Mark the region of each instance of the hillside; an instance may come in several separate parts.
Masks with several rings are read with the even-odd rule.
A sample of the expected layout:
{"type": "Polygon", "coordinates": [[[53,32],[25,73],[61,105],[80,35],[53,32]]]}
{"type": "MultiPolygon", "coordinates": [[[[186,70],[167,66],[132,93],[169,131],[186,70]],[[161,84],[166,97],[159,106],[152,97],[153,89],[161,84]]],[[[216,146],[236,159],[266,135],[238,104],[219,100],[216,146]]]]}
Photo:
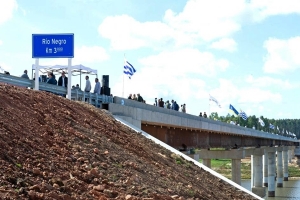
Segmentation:
{"type": "Polygon", "coordinates": [[[255,199],[249,195],[230,186],[230,185],[191,163],[186,161],[128,128],[117,121],[106,111],[98,109],[86,104],[72,101],[49,93],[0,84],[0,199],[55,199],[59,200],[98,199],[126,199],[130,200],[139,199],[161,199],[165,200],[172,199],[243,199],[255,199]]]}

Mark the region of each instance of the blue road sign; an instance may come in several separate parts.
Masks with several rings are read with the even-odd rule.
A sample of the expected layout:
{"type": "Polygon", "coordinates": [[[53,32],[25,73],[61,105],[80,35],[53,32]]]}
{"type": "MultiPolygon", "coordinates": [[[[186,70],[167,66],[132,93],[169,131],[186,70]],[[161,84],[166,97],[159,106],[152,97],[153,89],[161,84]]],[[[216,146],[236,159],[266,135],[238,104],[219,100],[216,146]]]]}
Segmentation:
{"type": "Polygon", "coordinates": [[[32,58],[73,58],[74,56],[74,34],[32,34],[32,58]]]}

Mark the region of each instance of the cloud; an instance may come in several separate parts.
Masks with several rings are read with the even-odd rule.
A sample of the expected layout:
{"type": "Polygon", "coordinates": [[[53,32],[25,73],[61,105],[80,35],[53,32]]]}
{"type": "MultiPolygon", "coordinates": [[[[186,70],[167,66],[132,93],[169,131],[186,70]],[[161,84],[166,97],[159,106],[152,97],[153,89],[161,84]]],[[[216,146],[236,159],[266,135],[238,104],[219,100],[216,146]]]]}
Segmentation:
{"type": "Polygon", "coordinates": [[[12,69],[12,67],[8,65],[7,65],[4,63],[0,63],[0,72],[3,73],[3,71],[10,71],[8,70],[12,69]]]}
{"type": "Polygon", "coordinates": [[[109,56],[104,48],[99,46],[92,46],[90,47],[86,46],[82,46],[78,48],[75,48],[75,56],[76,56],[74,60],[75,60],[81,63],[88,63],[101,62],[109,59],[109,56]]]}
{"type": "Polygon", "coordinates": [[[3,0],[1,1],[0,2],[0,25],[12,18],[13,14],[13,11],[17,9],[18,8],[18,4],[17,4],[16,0],[3,0]]]}
{"type": "Polygon", "coordinates": [[[105,18],[98,28],[99,33],[102,37],[107,38],[111,40],[111,47],[116,50],[133,49],[137,49],[143,47],[154,47],[163,43],[167,43],[171,39],[171,35],[175,32],[169,27],[165,24],[161,22],[148,22],[142,23],[137,21],[133,18],[127,15],[120,15],[122,16],[109,17],[105,18]]]}
{"type": "Polygon", "coordinates": [[[146,68],[150,70],[160,72],[158,73],[165,74],[171,76],[182,76],[183,74],[194,75],[200,75],[210,77],[215,75],[220,72],[225,71],[229,66],[229,62],[225,59],[217,59],[212,53],[208,52],[200,52],[199,50],[191,48],[187,48],[179,50],[171,51],[164,51],[156,55],[149,56],[140,60],[140,63],[146,68]]]}
{"type": "Polygon", "coordinates": [[[267,55],[265,56],[264,71],[268,73],[282,74],[282,73],[295,71],[296,69],[300,68],[300,59],[299,55],[300,49],[300,37],[294,37],[286,40],[271,38],[264,42],[264,47],[267,51],[267,55]]]}
{"type": "Polygon", "coordinates": [[[275,103],[280,103],[282,100],[282,96],[278,93],[274,93],[268,90],[263,90],[259,88],[251,87],[247,87],[249,88],[244,88],[240,89],[238,101],[240,103],[257,104],[265,102],[270,103],[270,102],[275,103]]]}
{"type": "Polygon", "coordinates": [[[237,31],[240,30],[240,24],[239,20],[237,16],[240,16],[245,8],[244,2],[239,0],[232,0],[230,4],[226,1],[213,0],[209,1],[199,0],[189,0],[183,10],[183,11],[177,14],[171,10],[167,10],[165,14],[164,19],[165,23],[167,24],[175,30],[176,30],[190,36],[194,41],[201,39],[205,41],[211,41],[211,40],[228,36],[237,31]]]}
{"type": "Polygon", "coordinates": [[[210,45],[210,48],[221,50],[224,50],[229,52],[233,52],[237,50],[237,43],[231,38],[223,38],[218,41],[214,42],[210,45]]]}
{"type": "Polygon", "coordinates": [[[154,21],[140,22],[127,15],[115,16],[110,16],[104,19],[102,23],[98,26],[98,31],[101,36],[110,40],[111,42],[111,47],[116,50],[135,49],[143,47],[148,47],[155,48],[173,46],[178,47],[187,46],[191,47],[203,43],[203,41],[211,41],[211,40],[227,36],[234,32],[238,31],[241,28],[235,15],[239,15],[242,11],[244,6],[240,0],[234,0],[235,6],[231,6],[224,1],[219,1],[215,0],[211,1],[196,1],[192,0],[188,1],[182,12],[177,14],[171,10],[167,10],[162,20],[160,21],[154,21]],[[218,7],[214,6],[218,3],[218,7]]]}
{"type": "MultiPolygon", "coordinates": [[[[152,21],[140,22],[127,15],[111,16],[105,18],[99,26],[98,31],[101,36],[110,40],[112,49],[117,50],[127,50],[138,49],[144,47],[157,49],[166,48],[194,47],[198,45],[202,45],[221,38],[228,38],[241,29],[242,25],[248,22],[255,23],[260,22],[269,17],[277,15],[285,15],[289,14],[300,13],[299,0],[293,0],[282,1],[272,0],[232,0],[228,1],[212,0],[208,1],[202,0],[189,0],[181,12],[177,13],[170,9],[166,10],[160,21],[152,21]]],[[[214,44],[218,49],[223,49],[229,45],[229,51],[234,51],[236,47],[235,42],[229,39],[221,39],[219,42],[214,44]]]]}
{"type": "Polygon", "coordinates": [[[272,87],[286,89],[292,89],[300,86],[298,85],[300,84],[292,84],[287,80],[283,80],[270,77],[263,77],[255,78],[251,75],[250,75],[246,77],[245,81],[251,85],[251,86],[256,87],[261,87],[259,88],[268,87],[272,87]]]}
{"type": "MultiPolygon", "coordinates": [[[[86,66],[89,67],[89,64],[93,64],[101,62],[109,59],[109,56],[104,48],[99,46],[82,46],[80,47],[75,47],[74,58],[73,60],[72,58],[72,65],[74,65],[81,64],[86,66]]],[[[55,64],[62,65],[67,65],[67,61],[64,59],[52,59],[48,61],[44,62],[46,63],[41,63],[40,61],[40,65],[57,65],[55,64]]]]}
{"type": "Polygon", "coordinates": [[[284,1],[272,0],[251,0],[251,2],[249,5],[252,12],[252,16],[254,21],[260,22],[268,17],[278,15],[298,14],[300,14],[300,8],[299,1],[297,0],[288,0],[284,1]]]}

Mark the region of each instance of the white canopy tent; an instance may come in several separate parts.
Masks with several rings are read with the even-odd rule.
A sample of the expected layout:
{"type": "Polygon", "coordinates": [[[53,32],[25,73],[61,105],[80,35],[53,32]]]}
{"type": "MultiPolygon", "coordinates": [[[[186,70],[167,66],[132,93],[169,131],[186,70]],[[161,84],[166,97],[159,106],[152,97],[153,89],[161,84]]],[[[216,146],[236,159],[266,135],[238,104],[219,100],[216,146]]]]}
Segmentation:
{"type": "MultiPolygon", "coordinates": [[[[89,68],[89,67],[84,66],[80,64],[81,65],[75,65],[71,66],[71,71],[73,76],[84,74],[88,74],[97,75],[97,70],[89,68]]],[[[68,66],[66,65],[61,65],[47,66],[43,66],[39,65],[39,70],[41,73],[54,72],[58,72],[65,71],[67,74],[68,66]]],[[[35,70],[35,64],[32,65],[32,70],[35,70]]]]}
{"type": "Polygon", "coordinates": [[[36,74],[35,78],[36,78],[35,82],[38,87],[38,76],[39,72],[43,73],[44,74],[50,72],[55,72],[59,73],[60,72],[65,71],[66,74],[69,74],[68,80],[68,93],[69,97],[71,93],[71,76],[74,76],[80,75],[80,88],[81,86],[81,75],[83,74],[87,74],[96,75],[97,79],[98,77],[97,70],[81,65],[76,65],[72,66],[71,63],[71,59],[68,59],[68,65],[61,65],[47,66],[43,66],[39,65],[39,61],[37,60],[36,59],[36,63],[32,65],[32,78],[33,76],[33,71],[37,69],[39,69],[39,70],[36,74]]]}
{"type": "MultiPolygon", "coordinates": [[[[80,64],[81,65],[75,65],[71,66],[71,70],[72,76],[76,76],[80,75],[80,88],[81,86],[81,75],[83,74],[87,74],[96,75],[97,79],[98,77],[97,70],[93,69],[90,68],[80,64]]],[[[63,71],[65,71],[66,74],[68,74],[68,66],[66,65],[61,65],[47,66],[43,66],[39,65],[39,71],[44,74],[51,72],[56,73],[54,72],[60,73],[63,71]]],[[[35,70],[35,66],[33,63],[32,68],[32,78],[33,76],[33,70],[35,70]]]]}

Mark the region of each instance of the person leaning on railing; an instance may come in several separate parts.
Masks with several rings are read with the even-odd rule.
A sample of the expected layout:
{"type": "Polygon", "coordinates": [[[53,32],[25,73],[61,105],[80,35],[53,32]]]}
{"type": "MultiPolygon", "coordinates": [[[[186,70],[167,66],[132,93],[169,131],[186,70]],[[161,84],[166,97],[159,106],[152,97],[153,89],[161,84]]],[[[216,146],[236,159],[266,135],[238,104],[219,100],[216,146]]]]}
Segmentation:
{"type": "Polygon", "coordinates": [[[29,77],[27,73],[27,70],[24,70],[24,74],[20,77],[23,78],[29,79],[29,77]]]}
{"type": "Polygon", "coordinates": [[[49,79],[47,81],[48,84],[51,84],[56,85],[57,84],[57,80],[55,78],[53,73],[49,73],[49,79]]]}

